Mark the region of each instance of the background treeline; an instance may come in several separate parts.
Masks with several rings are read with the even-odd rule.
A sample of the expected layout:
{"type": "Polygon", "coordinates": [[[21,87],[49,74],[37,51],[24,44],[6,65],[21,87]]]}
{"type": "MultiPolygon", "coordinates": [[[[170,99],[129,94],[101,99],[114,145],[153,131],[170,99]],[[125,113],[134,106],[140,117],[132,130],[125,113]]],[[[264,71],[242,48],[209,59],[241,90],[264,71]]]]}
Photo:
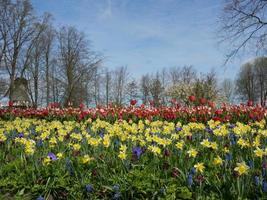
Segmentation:
{"type": "Polygon", "coordinates": [[[14,80],[19,77],[28,79],[28,89],[31,102],[34,107],[45,106],[52,102],[58,102],[63,106],[79,106],[80,102],[88,106],[107,105],[111,102],[118,105],[128,104],[131,99],[135,99],[144,104],[152,103],[156,106],[169,104],[173,99],[182,104],[186,104],[188,95],[193,95],[199,98],[203,97],[216,102],[232,102],[252,100],[264,104],[267,94],[267,59],[263,57],[242,65],[235,81],[229,79],[219,80],[214,71],[203,74],[191,66],[165,68],[160,71],[143,75],[138,78],[133,77],[124,65],[113,70],[104,66],[104,56],[93,50],[85,34],[72,26],[54,27],[51,14],[46,13],[41,16],[36,15],[29,0],[0,0],[0,67],[1,71],[0,88],[1,96],[7,95],[12,101],[14,90],[14,80]]]}

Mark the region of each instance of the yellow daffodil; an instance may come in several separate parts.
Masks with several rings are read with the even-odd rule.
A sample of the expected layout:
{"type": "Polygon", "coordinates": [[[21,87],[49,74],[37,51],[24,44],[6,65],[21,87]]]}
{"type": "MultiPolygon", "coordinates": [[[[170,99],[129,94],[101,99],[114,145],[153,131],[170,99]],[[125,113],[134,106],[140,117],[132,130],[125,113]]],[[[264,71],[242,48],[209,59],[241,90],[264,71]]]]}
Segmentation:
{"type": "Polygon", "coordinates": [[[234,169],[234,171],[238,172],[239,175],[247,174],[249,169],[249,166],[246,165],[245,162],[240,162],[242,163],[237,163],[237,165],[234,169]]]}
{"type": "Polygon", "coordinates": [[[125,145],[121,145],[120,147],[120,151],[118,156],[121,160],[125,160],[127,156],[126,154],[127,148],[127,146],[125,145]]]}
{"type": "Polygon", "coordinates": [[[197,172],[203,173],[203,172],[205,168],[204,163],[198,163],[194,165],[194,169],[195,168],[197,172]]]}
{"type": "Polygon", "coordinates": [[[198,152],[197,150],[196,152],[196,150],[192,148],[193,149],[191,149],[188,151],[187,152],[189,156],[190,157],[196,158],[195,157],[197,156],[198,152]]]}
{"type": "Polygon", "coordinates": [[[126,158],[126,153],[124,151],[120,151],[118,156],[121,160],[125,160],[126,158]]]}
{"type": "Polygon", "coordinates": [[[181,142],[177,142],[175,146],[178,148],[176,149],[182,150],[184,145],[184,141],[179,141],[181,142]]]}
{"type": "Polygon", "coordinates": [[[218,148],[218,146],[216,142],[211,142],[210,144],[210,148],[214,149],[212,150],[217,150],[218,148]]]}
{"type": "Polygon", "coordinates": [[[49,157],[45,157],[43,160],[43,164],[46,165],[50,164],[51,160],[49,157]]]}
{"type": "Polygon", "coordinates": [[[81,145],[77,143],[72,145],[73,149],[73,150],[78,151],[80,150],[81,146],[81,145]]]}
{"type": "Polygon", "coordinates": [[[57,153],[56,155],[58,159],[64,158],[63,157],[63,153],[57,153]]]}
{"type": "Polygon", "coordinates": [[[208,139],[204,139],[200,144],[205,147],[210,147],[210,141],[209,143],[208,139]]]}
{"type": "Polygon", "coordinates": [[[265,154],[265,152],[261,149],[257,147],[255,151],[254,149],[254,155],[255,153],[256,157],[258,157],[262,158],[265,154]]]}
{"type": "Polygon", "coordinates": [[[83,164],[87,164],[91,162],[93,160],[95,160],[93,158],[86,154],[86,155],[83,156],[81,160],[83,164]]]}
{"type": "Polygon", "coordinates": [[[160,148],[156,146],[150,146],[152,145],[148,146],[148,150],[149,150],[156,155],[160,155],[161,153],[161,149],[160,148]]]}
{"type": "Polygon", "coordinates": [[[220,156],[216,156],[218,157],[214,158],[213,163],[215,165],[222,165],[223,163],[223,161],[220,156]]]}

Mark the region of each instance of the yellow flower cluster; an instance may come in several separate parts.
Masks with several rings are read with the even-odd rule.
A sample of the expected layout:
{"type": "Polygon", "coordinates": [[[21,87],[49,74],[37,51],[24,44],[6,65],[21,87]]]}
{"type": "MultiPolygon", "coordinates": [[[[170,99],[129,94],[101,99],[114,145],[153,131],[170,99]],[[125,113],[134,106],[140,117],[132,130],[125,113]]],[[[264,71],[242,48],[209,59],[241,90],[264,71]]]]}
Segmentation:
{"type": "MultiPolygon", "coordinates": [[[[126,160],[130,150],[135,146],[142,147],[155,156],[162,157],[165,150],[170,149],[191,160],[192,164],[197,162],[204,158],[203,154],[210,154],[210,158],[209,165],[216,167],[223,165],[225,161],[221,159],[234,150],[244,151],[250,148],[251,155],[255,159],[261,159],[267,155],[267,149],[264,145],[263,141],[267,138],[266,124],[265,120],[249,124],[245,124],[238,122],[230,127],[230,123],[223,123],[212,120],[208,121],[206,125],[202,123],[192,123],[184,124],[178,122],[139,120],[138,122],[119,120],[112,123],[98,119],[94,121],[90,119],[82,122],[70,121],[61,122],[56,120],[51,121],[32,119],[22,119],[18,118],[12,121],[0,121],[0,142],[5,144],[9,139],[14,141],[17,146],[23,147],[25,155],[29,156],[34,155],[40,147],[36,144],[42,141],[45,145],[43,157],[44,164],[51,164],[51,160],[47,155],[46,149],[53,150],[53,152],[62,152],[69,151],[74,155],[80,156],[80,162],[85,164],[90,163],[93,159],[92,152],[103,151],[110,149],[121,160],[126,160]],[[20,137],[16,136],[21,133],[24,134],[20,137]],[[229,145],[230,141],[233,142],[229,145]]],[[[248,170],[244,163],[238,163],[235,169],[240,175],[245,174],[248,170]]],[[[205,168],[208,164],[204,161],[196,164],[194,166],[198,172],[203,173],[205,168]]],[[[56,154],[58,159],[63,158],[63,153],[56,154]]]]}
{"type": "Polygon", "coordinates": [[[120,150],[118,157],[122,160],[125,160],[126,158],[126,153],[127,149],[126,145],[121,145],[120,150]]]}

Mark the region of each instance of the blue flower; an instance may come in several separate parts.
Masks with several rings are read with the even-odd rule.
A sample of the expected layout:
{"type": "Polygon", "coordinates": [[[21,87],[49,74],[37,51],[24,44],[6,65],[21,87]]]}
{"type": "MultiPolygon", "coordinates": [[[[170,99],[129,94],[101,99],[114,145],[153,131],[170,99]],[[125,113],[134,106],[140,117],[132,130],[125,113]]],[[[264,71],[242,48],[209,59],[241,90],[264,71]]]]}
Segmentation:
{"type": "Polygon", "coordinates": [[[266,170],[264,169],[262,169],[262,175],[263,177],[266,176],[266,170]]]}
{"type": "Polygon", "coordinates": [[[134,147],[132,150],[132,154],[136,155],[138,159],[139,159],[141,155],[143,152],[141,148],[139,147],[134,147]]]}
{"type": "Polygon", "coordinates": [[[190,174],[194,175],[196,173],[196,169],[193,167],[192,166],[190,173],[190,174]]]}
{"type": "Polygon", "coordinates": [[[99,135],[102,139],[104,136],[104,129],[101,129],[99,132],[99,135]]]}
{"type": "Polygon", "coordinates": [[[252,160],[249,160],[248,162],[248,166],[252,169],[254,166],[254,164],[252,160]]]}
{"type": "Polygon", "coordinates": [[[36,198],[36,200],[45,200],[45,198],[41,196],[37,197],[39,198],[36,198]]]}
{"type": "Polygon", "coordinates": [[[44,146],[43,145],[43,141],[42,140],[38,140],[36,144],[37,146],[38,147],[44,146]]]}
{"type": "Polygon", "coordinates": [[[117,184],[113,186],[113,190],[116,192],[118,192],[120,188],[121,187],[117,184]]]}
{"type": "Polygon", "coordinates": [[[233,128],[235,127],[235,124],[230,124],[228,127],[232,129],[233,128]]]}
{"type": "Polygon", "coordinates": [[[118,147],[120,143],[121,142],[117,139],[115,139],[114,144],[117,148],[118,147]]]}
{"type": "Polygon", "coordinates": [[[191,187],[193,183],[193,175],[191,174],[189,174],[187,178],[187,183],[189,187],[191,187]]]}
{"type": "Polygon", "coordinates": [[[232,155],[231,154],[227,154],[226,156],[225,154],[225,160],[228,161],[232,160],[232,155]]]}
{"type": "Polygon", "coordinates": [[[259,176],[255,176],[254,179],[254,181],[257,186],[260,185],[260,180],[259,176]]]}
{"type": "Polygon", "coordinates": [[[113,199],[118,199],[122,196],[121,195],[120,193],[115,193],[113,199]]]}
{"type": "Polygon", "coordinates": [[[50,152],[49,151],[48,156],[52,161],[56,161],[57,159],[56,155],[54,153],[50,152]]]}
{"type": "Polygon", "coordinates": [[[235,145],[236,143],[236,137],[232,132],[230,135],[230,143],[231,145],[235,145]]]}
{"type": "Polygon", "coordinates": [[[31,130],[31,134],[33,135],[37,135],[36,131],[36,127],[34,126],[32,126],[30,130],[31,130]]]}
{"type": "Polygon", "coordinates": [[[18,136],[20,138],[24,137],[24,134],[23,133],[19,133],[18,136]]]}
{"type": "Polygon", "coordinates": [[[263,181],[262,186],[262,188],[263,192],[267,192],[267,182],[265,181],[263,181]]]}
{"type": "Polygon", "coordinates": [[[165,194],[166,191],[165,188],[161,188],[160,191],[161,194],[165,194]]]}
{"type": "Polygon", "coordinates": [[[176,127],[175,131],[176,129],[176,133],[177,132],[181,131],[183,129],[179,127],[176,127]]]}
{"type": "Polygon", "coordinates": [[[206,129],[205,127],[205,131],[211,134],[213,133],[213,130],[211,128],[207,127],[206,129]]]}
{"type": "Polygon", "coordinates": [[[89,184],[88,183],[85,187],[86,191],[89,193],[93,192],[93,186],[89,184]]]}
{"type": "Polygon", "coordinates": [[[69,173],[72,177],[75,173],[74,172],[74,171],[71,161],[69,158],[66,158],[66,166],[65,164],[66,169],[69,173]]]}

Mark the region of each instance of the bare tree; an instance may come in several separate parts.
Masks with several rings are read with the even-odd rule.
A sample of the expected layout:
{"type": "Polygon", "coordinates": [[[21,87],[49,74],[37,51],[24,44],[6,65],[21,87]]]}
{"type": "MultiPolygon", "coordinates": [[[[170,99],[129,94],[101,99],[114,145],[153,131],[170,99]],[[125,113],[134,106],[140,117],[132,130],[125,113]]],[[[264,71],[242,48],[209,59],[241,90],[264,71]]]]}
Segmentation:
{"type": "Polygon", "coordinates": [[[95,103],[95,105],[97,105],[101,104],[100,91],[100,80],[101,74],[100,76],[99,70],[96,69],[93,73],[93,95],[95,103]]]}
{"type": "Polygon", "coordinates": [[[2,53],[1,58],[8,73],[10,78],[9,95],[10,99],[13,99],[14,82],[17,75],[21,72],[25,70],[26,66],[25,64],[18,72],[19,67],[18,66],[18,60],[25,46],[30,45],[35,32],[35,28],[34,23],[36,19],[33,15],[33,10],[31,5],[28,0],[16,0],[15,2],[8,0],[0,0],[0,31],[2,42],[2,53]]]}
{"type": "Polygon", "coordinates": [[[40,98],[39,93],[43,89],[40,85],[40,80],[41,82],[42,75],[46,69],[47,65],[47,46],[49,42],[46,38],[48,37],[49,32],[48,30],[50,15],[45,15],[43,21],[40,23],[36,23],[35,26],[35,32],[32,37],[32,42],[31,40],[30,45],[26,50],[26,54],[22,54],[22,58],[19,60],[22,60],[23,65],[22,66],[21,77],[22,77],[27,74],[29,82],[29,86],[33,87],[29,87],[29,91],[33,107],[37,107],[40,102],[39,101],[43,98],[40,98]]]}
{"type": "Polygon", "coordinates": [[[181,76],[181,68],[179,67],[173,67],[169,68],[169,76],[171,84],[171,85],[175,85],[179,83],[181,76]]]}
{"type": "Polygon", "coordinates": [[[254,60],[244,64],[241,68],[237,78],[237,91],[240,96],[242,100],[252,100],[255,102],[259,101],[258,102],[263,106],[267,105],[266,104],[267,96],[267,58],[265,57],[259,57],[254,59],[254,60]]]}
{"type": "Polygon", "coordinates": [[[141,98],[144,105],[146,105],[148,102],[150,95],[150,78],[148,74],[144,75],[141,78],[140,82],[140,86],[141,98]]]}
{"type": "Polygon", "coordinates": [[[102,60],[89,48],[89,44],[86,39],[84,34],[73,27],[62,27],[58,33],[59,51],[59,60],[60,66],[62,70],[61,77],[65,85],[64,105],[67,106],[69,103],[74,106],[78,106],[85,99],[86,95],[86,90],[85,83],[81,80],[84,80],[84,75],[89,75],[93,76],[95,70],[100,64],[102,60]]]}
{"type": "Polygon", "coordinates": [[[259,57],[254,60],[255,71],[255,75],[257,80],[257,87],[259,91],[259,100],[261,105],[264,106],[266,105],[267,95],[267,57],[259,57]]]}
{"type": "Polygon", "coordinates": [[[193,93],[196,97],[200,98],[204,97],[205,99],[214,101],[217,98],[219,91],[217,87],[217,80],[215,72],[213,70],[208,73],[204,74],[200,74],[200,75],[193,84],[193,93]]]}
{"type": "Polygon", "coordinates": [[[164,90],[162,83],[160,79],[159,73],[156,73],[155,77],[152,78],[151,82],[149,87],[151,96],[155,106],[157,106],[161,105],[162,101],[162,97],[164,90]]]}
{"type": "Polygon", "coordinates": [[[221,84],[221,86],[222,96],[226,98],[224,99],[228,102],[232,103],[233,101],[233,97],[235,90],[234,83],[231,79],[227,78],[223,80],[221,84]]]}
{"type": "Polygon", "coordinates": [[[114,77],[113,81],[114,87],[114,98],[115,104],[120,105],[122,105],[124,103],[125,93],[125,88],[127,84],[127,75],[128,77],[127,67],[123,66],[118,68],[114,71],[114,77]]]}
{"type": "Polygon", "coordinates": [[[105,72],[104,78],[105,82],[105,98],[106,106],[108,106],[110,99],[111,94],[110,96],[110,94],[112,81],[111,77],[111,73],[106,67],[105,72]]]}
{"type": "MultiPolygon", "coordinates": [[[[162,85],[163,93],[165,93],[168,87],[170,81],[168,81],[168,73],[166,68],[163,68],[160,74],[160,77],[162,85]]],[[[167,97],[166,95],[162,95],[162,102],[160,102],[164,105],[166,105],[167,101],[167,97]]]]}
{"type": "Polygon", "coordinates": [[[189,65],[191,66],[184,66],[181,70],[180,80],[181,82],[186,84],[190,84],[195,81],[196,77],[197,77],[197,73],[193,66],[189,65]]]}
{"type": "Polygon", "coordinates": [[[228,41],[231,48],[230,52],[227,56],[225,63],[226,63],[232,58],[236,56],[241,50],[245,50],[248,45],[250,50],[254,48],[257,52],[261,51],[266,52],[267,26],[267,21],[266,17],[267,7],[267,1],[263,0],[228,0],[224,8],[223,13],[221,17],[221,22],[222,26],[219,32],[221,36],[221,42],[228,41]]]}
{"type": "Polygon", "coordinates": [[[139,90],[137,81],[134,79],[133,79],[129,82],[128,83],[126,87],[126,95],[128,98],[127,97],[128,101],[129,101],[133,99],[137,100],[139,96],[138,92],[139,90]]]}
{"type": "Polygon", "coordinates": [[[61,93],[64,92],[64,86],[61,81],[59,76],[57,75],[61,73],[56,59],[53,59],[51,62],[51,69],[49,75],[51,82],[52,102],[56,102],[59,103],[61,99],[62,95],[63,96],[65,95],[61,93]]]}
{"type": "Polygon", "coordinates": [[[45,70],[45,74],[46,92],[46,102],[47,106],[50,102],[51,100],[51,82],[50,77],[51,69],[51,65],[53,58],[51,54],[53,49],[53,43],[55,39],[55,33],[56,33],[52,25],[51,24],[47,24],[46,30],[45,30],[43,39],[44,41],[44,54],[45,70]]]}
{"type": "Polygon", "coordinates": [[[238,74],[237,81],[236,79],[237,92],[240,96],[242,100],[249,100],[256,101],[258,97],[257,96],[256,78],[254,69],[253,68],[253,64],[251,63],[247,63],[243,65],[242,65],[240,70],[238,74]]]}

